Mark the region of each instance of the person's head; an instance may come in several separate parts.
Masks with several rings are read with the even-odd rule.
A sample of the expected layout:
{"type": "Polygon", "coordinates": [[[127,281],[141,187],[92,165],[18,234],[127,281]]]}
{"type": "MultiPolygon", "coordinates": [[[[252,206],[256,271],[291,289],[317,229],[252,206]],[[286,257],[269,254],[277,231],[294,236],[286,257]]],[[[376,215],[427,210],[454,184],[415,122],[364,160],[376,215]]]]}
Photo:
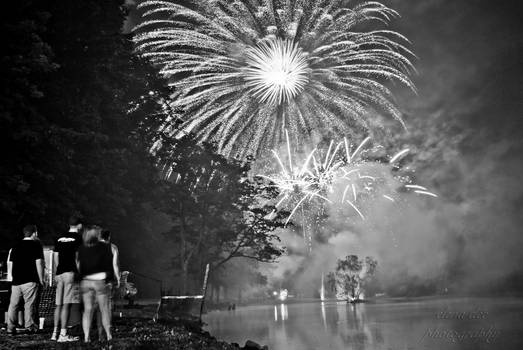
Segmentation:
{"type": "Polygon", "coordinates": [[[82,236],[83,240],[83,244],[87,246],[92,246],[99,242],[100,238],[101,231],[101,227],[100,227],[96,225],[91,225],[86,228],[83,232],[82,236]]]}
{"type": "Polygon", "coordinates": [[[26,225],[23,229],[24,238],[36,238],[38,234],[36,225],[26,225]]]}
{"type": "Polygon", "coordinates": [[[110,230],[106,229],[103,229],[100,236],[101,240],[109,242],[111,237],[111,233],[110,230]]]}
{"type": "Polygon", "coordinates": [[[75,229],[79,232],[80,232],[83,226],[82,217],[79,215],[75,215],[77,214],[73,215],[69,218],[69,223],[70,229],[75,229]]]}

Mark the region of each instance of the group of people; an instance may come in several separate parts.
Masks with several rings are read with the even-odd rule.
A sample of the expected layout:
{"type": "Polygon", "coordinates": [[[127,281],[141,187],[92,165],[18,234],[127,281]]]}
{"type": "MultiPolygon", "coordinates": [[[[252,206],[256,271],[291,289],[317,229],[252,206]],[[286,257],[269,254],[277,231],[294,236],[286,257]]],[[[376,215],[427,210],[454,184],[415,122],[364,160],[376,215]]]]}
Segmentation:
{"type": "MultiPolygon", "coordinates": [[[[85,227],[79,217],[71,217],[69,221],[69,231],[59,237],[55,242],[52,265],[56,284],[56,306],[54,314],[54,327],[51,339],[60,342],[78,341],[79,337],[68,334],[68,324],[76,305],[83,304],[82,327],[85,342],[90,342],[90,333],[94,313],[96,309],[99,337],[103,337],[103,332],[108,341],[112,340],[111,330],[112,296],[113,288],[119,288],[120,276],[117,247],[110,242],[110,232],[96,225],[85,227]]],[[[24,237],[11,251],[9,257],[11,264],[12,285],[10,302],[8,310],[7,330],[8,334],[15,334],[19,308],[23,305],[26,332],[35,332],[38,328],[36,321],[36,310],[39,292],[44,285],[45,262],[42,245],[39,240],[37,228],[34,224],[23,228],[24,237]]]]}

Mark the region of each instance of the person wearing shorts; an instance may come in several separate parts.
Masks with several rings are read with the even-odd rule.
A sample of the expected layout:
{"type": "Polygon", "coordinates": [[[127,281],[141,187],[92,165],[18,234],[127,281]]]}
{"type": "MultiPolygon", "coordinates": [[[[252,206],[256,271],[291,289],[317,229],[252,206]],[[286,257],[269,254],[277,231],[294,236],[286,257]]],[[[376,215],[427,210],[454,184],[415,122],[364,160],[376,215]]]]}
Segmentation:
{"type": "Polygon", "coordinates": [[[82,224],[79,218],[73,216],[69,222],[70,228],[68,232],[57,239],[55,243],[54,258],[56,269],[56,307],[54,315],[54,329],[51,339],[60,342],[76,341],[80,338],[67,335],[67,326],[70,314],[71,304],[80,304],[80,298],[79,285],[77,281],[76,253],[81,242],[79,232],[82,228],[82,224]],[[60,333],[57,333],[60,325],[60,333]]]}
{"type": "Polygon", "coordinates": [[[110,245],[100,241],[101,228],[97,226],[92,226],[83,231],[83,244],[79,247],[77,257],[79,271],[81,278],[81,288],[84,305],[84,311],[82,321],[82,325],[84,333],[84,342],[90,343],[90,332],[96,300],[101,313],[102,324],[105,331],[107,342],[112,340],[111,330],[110,303],[109,301],[110,289],[108,282],[110,277],[113,272],[113,256],[110,245]]]}
{"type": "Polygon", "coordinates": [[[56,276],[56,306],[62,306],[68,304],[80,303],[80,297],[79,286],[76,280],[76,276],[74,272],[65,272],[56,276]]]}

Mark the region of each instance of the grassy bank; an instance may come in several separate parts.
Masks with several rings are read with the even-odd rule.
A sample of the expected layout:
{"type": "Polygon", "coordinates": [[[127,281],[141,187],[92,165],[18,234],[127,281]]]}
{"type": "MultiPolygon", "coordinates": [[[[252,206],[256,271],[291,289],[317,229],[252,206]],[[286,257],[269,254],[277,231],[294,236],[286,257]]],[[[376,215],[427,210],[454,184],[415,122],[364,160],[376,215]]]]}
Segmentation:
{"type": "MultiPolygon", "coordinates": [[[[184,349],[235,350],[242,349],[236,344],[231,344],[217,340],[207,332],[203,331],[197,322],[184,319],[153,321],[153,317],[156,310],[156,305],[148,305],[138,309],[118,309],[113,320],[113,340],[110,344],[94,340],[91,344],[86,344],[81,341],[68,343],[58,343],[50,340],[52,329],[48,327],[35,334],[21,334],[13,336],[7,336],[5,329],[0,334],[0,349],[97,349],[101,348],[112,349],[184,349]],[[118,317],[121,311],[123,317],[118,317]]],[[[97,330],[92,331],[93,336],[97,337],[97,330]]]]}

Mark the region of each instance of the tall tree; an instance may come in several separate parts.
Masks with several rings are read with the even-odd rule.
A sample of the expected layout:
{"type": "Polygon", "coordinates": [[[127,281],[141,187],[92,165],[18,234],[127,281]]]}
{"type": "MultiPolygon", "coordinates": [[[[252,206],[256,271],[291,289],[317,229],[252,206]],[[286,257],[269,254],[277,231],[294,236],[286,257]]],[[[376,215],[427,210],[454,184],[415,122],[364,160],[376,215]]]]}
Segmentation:
{"type": "Polygon", "coordinates": [[[38,224],[45,240],[65,229],[66,218],[74,211],[81,211],[89,221],[104,224],[118,231],[139,233],[137,222],[142,215],[142,206],[157,190],[157,172],[149,149],[154,141],[154,132],[158,127],[157,120],[164,120],[161,96],[168,93],[164,83],[148,65],[133,54],[130,40],[120,31],[125,17],[124,1],[21,1],[9,4],[10,9],[3,11],[1,30],[7,52],[0,67],[2,76],[0,99],[0,137],[2,141],[0,172],[0,239],[8,246],[16,236],[21,226],[30,221],[38,224]]]}
{"type": "Polygon", "coordinates": [[[183,293],[189,291],[188,280],[191,264],[197,267],[196,272],[202,269],[196,257],[200,258],[201,264],[210,263],[215,268],[236,257],[250,258],[260,261],[273,261],[282,251],[274,245],[279,239],[274,233],[275,229],[283,225],[281,218],[269,219],[269,215],[274,209],[263,196],[277,196],[268,189],[264,189],[248,177],[249,166],[227,159],[216,153],[214,147],[207,144],[199,145],[190,137],[185,137],[179,140],[165,139],[157,155],[166,166],[165,170],[167,193],[164,210],[171,217],[172,225],[168,235],[178,248],[174,265],[180,269],[183,293]]]}
{"type": "Polygon", "coordinates": [[[46,202],[45,195],[34,190],[35,186],[43,187],[43,183],[53,175],[37,166],[46,156],[45,148],[46,118],[39,111],[36,105],[44,96],[43,85],[44,79],[58,69],[58,64],[54,60],[52,49],[43,37],[50,14],[44,10],[36,8],[27,1],[22,1],[12,5],[9,10],[2,11],[0,29],[4,52],[0,66],[0,73],[2,77],[0,81],[0,156],[2,160],[0,166],[0,240],[4,243],[10,243],[28,216],[41,215],[46,202]]]}

